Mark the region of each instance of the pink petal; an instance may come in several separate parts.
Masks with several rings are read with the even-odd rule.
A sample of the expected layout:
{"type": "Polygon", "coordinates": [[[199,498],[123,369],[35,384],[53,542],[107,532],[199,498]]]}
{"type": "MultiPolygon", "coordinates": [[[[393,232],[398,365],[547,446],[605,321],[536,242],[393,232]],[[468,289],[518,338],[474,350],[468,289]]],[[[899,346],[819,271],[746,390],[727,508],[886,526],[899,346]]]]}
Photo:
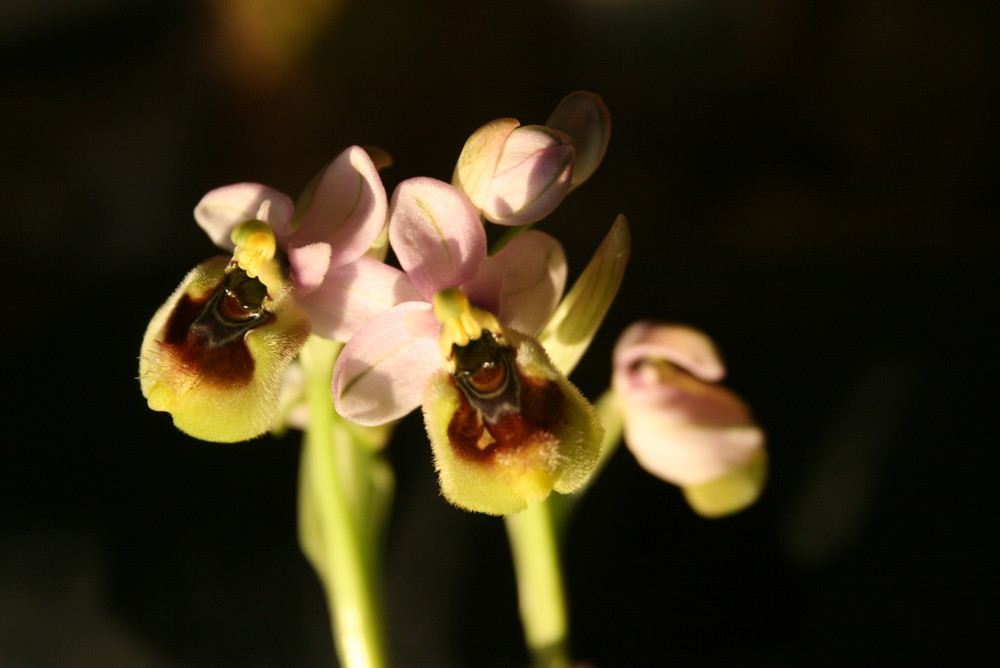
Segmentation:
{"type": "Polygon", "coordinates": [[[359,329],[343,349],[334,368],[332,387],[334,402],[338,412],[346,418],[363,425],[381,424],[402,417],[421,404],[424,389],[433,372],[443,366],[437,339],[439,326],[430,306],[427,302],[405,302],[377,316],[359,329]]]}
{"type": "Polygon", "coordinates": [[[671,421],[654,413],[631,415],[626,410],[625,440],[634,456],[647,471],[671,483],[683,486],[695,485],[711,481],[747,464],[763,446],[763,433],[755,424],[740,424],[721,427],[671,421]]]}
{"type": "Polygon", "coordinates": [[[321,284],[329,269],[331,263],[332,249],[329,243],[318,242],[300,247],[289,247],[288,256],[296,286],[301,294],[305,294],[313,290],[321,284]]]}
{"type": "MultiPolygon", "coordinates": [[[[614,381],[615,390],[621,399],[624,421],[624,435],[626,444],[645,469],[669,482],[684,486],[708,482],[746,464],[763,446],[763,433],[753,422],[748,408],[735,394],[722,386],[706,383],[681,371],[667,372],[668,377],[659,379],[661,387],[659,392],[636,391],[636,385],[621,377],[620,370],[616,370],[614,381]]],[[[654,377],[659,372],[649,367],[634,372],[654,377]]]]}
{"type": "Polygon", "coordinates": [[[278,191],[263,185],[254,183],[240,183],[215,189],[206,194],[195,208],[194,216],[199,225],[216,245],[224,250],[232,251],[234,247],[230,238],[233,229],[245,221],[259,219],[269,224],[273,229],[287,225],[292,215],[293,205],[289,197],[278,191]]]}
{"type": "Polygon", "coordinates": [[[503,269],[494,257],[487,256],[481,262],[475,275],[460,286],[472,305],[495,314],[500,313],[500,292],[503,281],[503,269]]]}
{"type": "Polygon", "coordinates": [[[539,231],[529,230],[516,238],[492,258],[502,266],[503,276],[501,295],[500,321],[507,325],[530,336],[535,336],[550,318],[563,294],[567,276],[567,263],[565,254],[560,243],[551,236],[539,231]]]}
{"type": "Polygon", "coordinates": [[[667,325],[645,321],[633,324],[621,335],[615,349],[615,366],[632,367],[637,361],[648,357],[665,359],[682,367],[697,377],[710,382],[717,382],[725,376],[724,366],[714,344],[708,336],[696,329],[681,325],[667,325]]]}
{"type": "Polygon", "coordinates": [[[402,266],[419,292],[429,301],[441,289],[459,286],[473,278],[480,264],[486,256],[486,234],[475,210],[469,201],[459,190],[447,183],[426,177],[418,177],[402,182],[394,192],[391,205],[389,231],[390,242],[402,266]]]}
{"type": "Polygon", "coordinates": [[[370,248],[385,224],[387,207],[386,194],[376,168],[368,154],[359,146],[352,146],[341,153],[325,168],[314,187],[307,188],[297,206],[296,217],[302,221],[288,236],[287,244],[291,247],[301,247],[317,242],[327,242],[332,249],[331,266],[346,264],[361,256],[370,248]]]}
{"type": "Polygon", "coordinates": [[[361,257],[356,261],[345,266],[333,268],[326,274],[322,283],[310,293],[297,295],[297,302],[308,314],[313,333],[338,341],[348,341],[359,328],[377,315],[402,302],[420,300],[420,296],[411,285],[402,271],[368,257],[361,257]]]}

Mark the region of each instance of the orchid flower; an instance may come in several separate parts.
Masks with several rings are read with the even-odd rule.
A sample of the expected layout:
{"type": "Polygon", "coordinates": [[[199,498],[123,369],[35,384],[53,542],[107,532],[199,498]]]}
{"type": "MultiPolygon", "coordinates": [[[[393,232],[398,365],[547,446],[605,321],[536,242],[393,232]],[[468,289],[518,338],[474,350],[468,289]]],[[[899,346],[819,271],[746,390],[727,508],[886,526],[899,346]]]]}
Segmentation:
{"type": "Polygon", "coordinates": [[[755,501],[763,485],[766,469],[763,431],[754,423],[747,405],[727,388],[717,384],[726,373],[714,343],[703,333],[690,327],[639,322],[626,329],[619,339],[614,352],[613,386],[624,415],[624,440],[639,463],[649,472],[682,488],[689,503],[697,513],[711,517],[726,515],[742,509],[755,501]]]}
{"type": "MultiPolygon", "coordinates": [[[[190,435],[205,440],[231,442],[257,437],[274,426],[282,375],[311,332],[335,340],[347,340],[363,322],[395,303],[394,273],[378,259],[366,255],[377,245],[386,225],[387,198],[373,160],[365,150],[356,146],[344,150],[320,173],[294,206],[289,196],[261,184],[241,183],[210,191],[195,208],[195,218],[214,243],[231,254],[210,259],[192,270],[152,319],[144,336],[140,358],[140,386],[152,409],[171,413],[176,426],[190,435]]],[[[382,164],[388,156],[374,153],[382,164]]]]}
{"type": "Polygon", "coordinates": [[[504,118],[491,121],[472,134],[465,144],[456,165],[452,182],[463,191],[485,219],[495,223],[512,226],[535,223],[550,214],[561,202],[569,191],[584,182],[594,171],[602,159],[610,138],[610,115],[600,96],[579,90],[563,99],[545,124],[522,126],[516,119],[504,118]]]}
{"type": "MultiPolygon", "coordinates": [[[[421,404],[445,498],[462,508],[502,516],[522,510],[528,501],[541,501],[553,490],[567,494],[586,482],[597,460],[603,432],[592,407],[558,369],[536,338],[555,311],[566,281],[566,258],[559,242],[538,230],[522,233],[492,257],[487,255],[485,230],[472,203],[454,186],[429,178],[413,178],[398,185],[390,206],[389,239],[401,266],[410,297],[364,324],[345,346],[334,368],[333,394],[338,413],[358,423],[371,426],[402,417],[421,404]]],[[[617,288],[599,291],[592,309],[600,321],[617,288]]]]}

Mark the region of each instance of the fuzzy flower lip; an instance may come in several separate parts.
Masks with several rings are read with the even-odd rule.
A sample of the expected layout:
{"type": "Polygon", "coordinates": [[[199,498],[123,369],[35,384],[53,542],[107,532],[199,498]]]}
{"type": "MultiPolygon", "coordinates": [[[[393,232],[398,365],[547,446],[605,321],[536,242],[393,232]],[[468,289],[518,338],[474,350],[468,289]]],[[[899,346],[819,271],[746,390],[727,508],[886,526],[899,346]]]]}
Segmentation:
{"type": "Polygon", "coordinates": [[[603,429],[591,404],[553,365],[537,340],[512,330],[505,330],[491,314],[471,305],[460,290],[442,290],[435,298],[435,312],[441,323],[441,349],[447,349],[446,368],[431,375],[423,396],[423,413],[443,494],[454,505],[473,511],[505,516],[525,509],[529,502],[541,502],[552,492],[571,493],[584,484],[594,471],[603,438],[603,429]]]}
{"type": "Polygon", "coordinates": [[[762,460],[765,435],[755,423],[746,404],[728,389],[717,384],[724,376],[725,370],[713,343],[704,333],[686,326],[639,322],[625,330],[615,348],[613,384],[624,414],[626,443],[642,466],[658,477],[686,488],[712,482],[762,460]]]}
{"type": "Polygon", "coordinates": [[[140,388],[151,409],[170,413],[176,426],[187,434],[209,441],[232,442],[258,437],[273,425],[275,415],[272,407],[277,397],[278,379],[309,335],[309,321],[291,298],[291,289],[268,251],[274,248],[273,233],[260,221],[250,221],[239,226],[233,236],[236,243],[235,262],[224,255],[212,258],[195,267],[154,315],[143,337],[139,363],[140,388]]]}
{"type": "Polygon", "coordinates": [[[379,424],[401,417],[420,405],[424,388],[431,375],[442,367],[443,361],[438,342],[441,326],[434,313],[432,302],[439,291],[455,288],[461,290],[475,306],[495,314],[501,323],[533,337],[555,309],[566,281],[566,258],[559,243],[548,235],[532,230],[521,235],[493,257],[487,256],[485,232],[476,212],[466,197],[452,185],[430,178],[420,177],[402,182],[394,192],[390,209],[389,238],[402,268],[400,282],[409,285],[413,297],[380,314],[359,329],[344,348],[334,370],[333,391],[335,404],[342,415],[360,424],[379,424]]]}
{"type": "Polygon", "coordinates": [[[359,146],[352,146],[340,153],[317,177],[296,204],[285,194],[259,183],[240,183],[215,189],[204,196],[195,209],[195,219],[216,245],[229,252],[234,249],[232,233],[246,221],[257,220],[265,223],[273,232],[277,247],[287,256],[298,304],[308,315],[314,333],[336,340],[345,340],[370,317],[409,296],[407,287],[400,284],[397,274],[380,262],[365,255],[379,237],[386,220],[387,198],[375,165],[367,152],[359,146]]]}

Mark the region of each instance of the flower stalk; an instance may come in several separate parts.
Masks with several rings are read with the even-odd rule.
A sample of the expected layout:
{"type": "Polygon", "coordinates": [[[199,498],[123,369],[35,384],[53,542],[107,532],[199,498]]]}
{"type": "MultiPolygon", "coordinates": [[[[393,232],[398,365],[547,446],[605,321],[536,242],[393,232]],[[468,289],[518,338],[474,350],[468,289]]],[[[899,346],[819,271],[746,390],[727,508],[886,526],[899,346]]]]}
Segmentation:
{"type": "Polygon", "coordinates": [[[559,544],[559,533],[552,505],[553,496],[543,501],[529,504],[525,511],[504,517],[512,553],[517,584],[519,607],[526,643],[532,658],[532,668],[569,668],[568,619],[559,544]]]}
{"type": "MultiPolygon", "coordinates": [[[[527,509],[517,514],[506,516],[505,523],[513,557],[520,613],[526,644],[532,656],[532,668],[563,668],[571,666],[569,644],[569,620],[562,568],[561,539],[576,503],[586,491],[589,484],[571,494],[550,496],[542,502],[529,504],[527,509]]],[[[621,442],[623,420],[616,398],[610,390],[602,396],[595,406],[605,430],[597,470],[600,471],[621,442]]]]}
{"type": "MultiPolygon", "coordinates": [[[[306,379],[306,394],[310,418],[305,435],[300,474],[299,533],[302,548],[322,581],[330,612],[332,633],[340,664],[346,668],[383,668],[386,664],[378,582],[381,530],[392,477],[373,442],[367,442],[356,426],[347,422],[334,411],[329,389],[333,364],[343,345],[313,336],[309,339],[302,353],[306,379]]],[[[375,436],[371,441],[385,440],[383,433],[375,436]]]]}

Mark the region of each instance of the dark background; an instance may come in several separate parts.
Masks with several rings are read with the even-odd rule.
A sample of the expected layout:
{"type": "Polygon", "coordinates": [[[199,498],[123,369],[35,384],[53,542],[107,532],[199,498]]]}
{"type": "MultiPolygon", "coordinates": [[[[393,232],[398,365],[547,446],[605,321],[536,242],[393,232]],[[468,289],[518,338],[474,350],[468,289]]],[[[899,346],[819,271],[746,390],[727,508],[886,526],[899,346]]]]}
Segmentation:
{"type": "MultiPolygon", "coordinates": [[[[715,522],[696,518],[675,489],[647,475],[621,450],[581,504],[566,545],[576,656],[600,668],[671,665],[799,665],[976,663],[998,630],[995,549],[997,396],[995,263],[999,245],[993,187],[998,169],[996,15],[988,3],[905,1],[770,2],[539,0],[484,4],[457,2],[278,2],[263,22],[242,18],[241,3],[138,0],[41,0],[0,5],[0,186],[2,195],[4,442],[0,454],[0,666],[323,667],[333,662],[323,599],[294,537],[298,436],[228,446],[195,442],[145,406],[135,379],[139,343],[148,319],[188,269],[215,252],[190,217],[193,206],[210,188],[245,180],[265,182],[292,194],[349,143],[379,144],[396,158],[385,185],[419,174],[447,179],[464,140],[479,124],[504,115],[541,123],[563,95],[579,88],[602,93],[615,121],[610,151],[598,173],[544,225],[566,243],[573,272],[579,271],[619,211],[632,221],[635,249],[622,292],[575,380],[593,398],[607,386],[613,340],[628,322],[649,317],[693,324],[715,336],[731,367],[727,383],[749,401],[769,435],[772,480],[761,502],[741,515],[715,522]]],[[[399,485],[385,568],[392,652],[397,666],[525,666],[502,522],[453,510],[438,496],[420,420],[411,415],[390,447],[399,485]]]]}

